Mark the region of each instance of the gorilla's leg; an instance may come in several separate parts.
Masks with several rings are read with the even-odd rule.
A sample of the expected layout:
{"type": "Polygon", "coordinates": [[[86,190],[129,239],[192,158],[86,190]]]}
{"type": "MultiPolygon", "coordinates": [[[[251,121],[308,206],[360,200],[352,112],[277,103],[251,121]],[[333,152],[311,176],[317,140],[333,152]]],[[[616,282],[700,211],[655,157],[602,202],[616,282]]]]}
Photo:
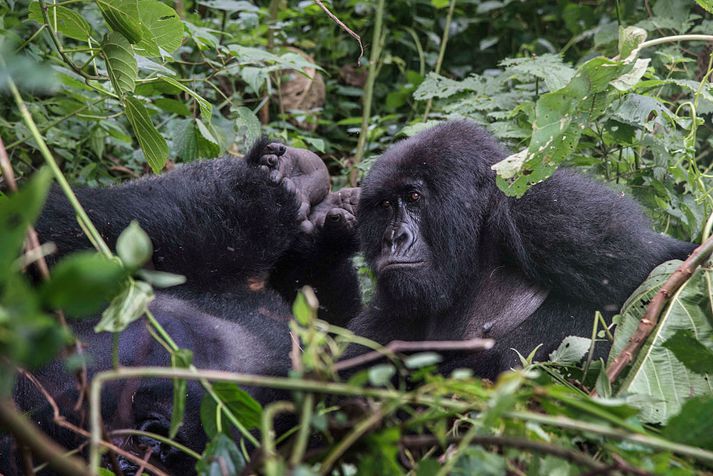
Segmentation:
{"type": "MultiPolygon", "coordinates": [[[[110,245],[114,244],[119,234],[133,220],[137,220],[150,237],[154,246],[153,265],[158,269],[186,275],[190,289],[214,289],[266,278],[269,271],[277,260],[293,243],[299,232],[297,220],[299,205],[294,191],[274,183],[259,169],[247,164],[261,155],[266,145],[264,141],[252,148],[247,161],[229,158],[192,163],[160,176],[145,178],[114,187],[101,189],[77,188],[75,192],[100,232],[110,245]]],[[[76,221],[73,210],[61,192],[55,188],[51,192],[37,226],[41,239],[56,243],[61,254],[90,246],[76,221]]]]}

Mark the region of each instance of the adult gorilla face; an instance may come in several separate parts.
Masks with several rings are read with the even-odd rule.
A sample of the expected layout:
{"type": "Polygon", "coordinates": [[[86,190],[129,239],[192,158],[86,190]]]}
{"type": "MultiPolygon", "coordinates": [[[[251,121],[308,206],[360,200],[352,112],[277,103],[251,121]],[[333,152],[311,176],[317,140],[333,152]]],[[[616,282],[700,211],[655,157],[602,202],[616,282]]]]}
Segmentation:
{"type": "Polygon", "coordinates": [[[406,314],[415,309],[435,313],[444,310],[458,294],[468,290],[476,261],[481,226],[486,216],[493,188],[486,178],[489,171],[487,164],[474,165],[472,158],[483,154],[493,158],[487,162],[494,162],[504,154],[495,141],[486,142],[480,151],[469,150],[462,134],[472,135],[471,126],[464,122],[462,132],[457,123],[445,132],[440,126],[393,146],[376,162],[363,183],[358,215],[361,242],[368,263],[375,273],[382,301],[378,305],[390,307],[392,312],[402,311],[406,314]]]}

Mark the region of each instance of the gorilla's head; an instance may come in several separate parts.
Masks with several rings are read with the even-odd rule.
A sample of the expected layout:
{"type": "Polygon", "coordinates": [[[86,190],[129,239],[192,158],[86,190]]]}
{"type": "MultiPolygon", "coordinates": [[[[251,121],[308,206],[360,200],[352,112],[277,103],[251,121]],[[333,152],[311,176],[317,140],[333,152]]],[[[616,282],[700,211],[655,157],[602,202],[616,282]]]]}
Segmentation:
{"type": "Polygon", "coordinates": [[[419,313],[444,311],[473,282],[477,274],[479,241],[495,189],[494,173],[489,167],[506,156],[505,150],[483,129],[467,121],[450,121],[422,132],[389,148],[376,162],[363,182],[358,211],[360,237],[367,261],[377,277],[378,294],[381,305],[388,305],[394,312],[418,309],[419,313]]]}

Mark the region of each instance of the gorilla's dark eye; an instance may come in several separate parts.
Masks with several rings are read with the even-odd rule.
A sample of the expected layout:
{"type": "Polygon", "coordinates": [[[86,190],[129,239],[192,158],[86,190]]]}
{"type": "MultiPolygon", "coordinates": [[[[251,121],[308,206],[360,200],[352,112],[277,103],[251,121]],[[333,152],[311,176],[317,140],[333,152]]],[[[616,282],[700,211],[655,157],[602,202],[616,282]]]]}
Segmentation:
{"type": "Polygon", "coordinates": [[[391,207],[391,202],[388,200],[384,200],[380,202],[380,207],[386,209],[387,209],[391,207]]]}
{"type": "Polygon", "coordinates": [[[420,193],[415,191],[412,191],[407,194],[406,198],[408,202],[412,203],[416,202],[421,199],[421,195],[420,193]]]}

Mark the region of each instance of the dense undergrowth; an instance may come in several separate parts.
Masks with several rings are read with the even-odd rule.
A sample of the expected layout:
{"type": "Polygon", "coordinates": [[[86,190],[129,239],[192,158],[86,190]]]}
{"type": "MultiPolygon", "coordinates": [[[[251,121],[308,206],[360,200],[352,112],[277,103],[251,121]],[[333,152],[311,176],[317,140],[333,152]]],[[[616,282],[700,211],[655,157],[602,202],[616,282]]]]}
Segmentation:
{"type": "MultiPolygon", "coordinates": [[[[39,290],[30,287],[23,271],[37,256],[22,251],[27,228],[37,217],[53,175],[70,194],[70,184],[105,185],[170,168],[175,164],[242,152],[262,133],[321,153],[330,168],[334,188],[357,182],[376,156],[395,140],[445,118],[468,117],[482,124],[511,147],[513,155],[498,166],[499,184],[506,193],[518,195],[562,165],[577,167],[636,197],[646,208],[658,231],[698,243],[708,239],[713,223],[712,44],[711,2],[678,0],[595,2],[412,0],[323,2],[345,25],[361,36],[366,52],[314,2],[208,0],[164,2],[158,0],[33,2],[10,0],[0,6],[0,136],[21,189],[0,199],[0,393],[9,396],[18,367],[31,369],[59,355],[69,336],[49,308],[73,313],[104,310],[101,330],[119,331],[134,319],[143,319],[154,287],[172,278],[137,271],[148,256],[142,230],[129,228],[115,256],[80,211],[77,217],[97,245],[98,255],[68,256],[39,290]]],[[[199,474],[233,474],[245,468],[263,473],[412,474],[689,474],[713,469],[713,307],[713,272],[707,262],[675,293],[659,317],[659,324],[623,375],[611,383],[605,372],[606,362],[593,361],[591,350],[598,340],[613,340],[611,363],[627,343],[655,292],[680,263],[669,263],[657,268],[611,323],[593,315],[592,339],[568,338],[552,356],[536,355],[536,348],[520,349],[524,369],[505,373],[494,383],[482,381],[464,369],[447,376],[437,375],[438,354],[427,352],[404,357],[385,350],[387,359],[341,383],[333,364],[354,336],[316,320],[309,299],[301,297],[295,305],[294,332],[301,338],[302,352],[291,378],[261,380],[255,376],[219,374],[190,367],[190,354],[156,329],[175,362],[174,368],[135,370],[139,375],[190,378],[206,376],[214,383],[201,418],[211,441],[203,455],[193,454],[199,474]],[[293,401],[262,408],[236,386],[257,383],[293,390],[293,401]],[[277,412],[295,412],[300,426],[275,440],[271,420],[277,412]],[[262,450],[251,454],[231,437],[236,420],[262,450]],[[359,404],[333,405],[337,394],[359,404]]],[[[110,378],[125,378],[131,371],[119,369],[91,382],[93,390],[110,378]]],[[[173,424],[180,425],[182,401],[176,396],[173,424]]],[[[4,169],[2,188],[8,191],[13,182],[4,169]]],[[[100,428],[92,422],[94,440],[101,440],[100,428]]],[[[368,295],[369,275],[364,269],[364,285],[368,295]]],[[[91,445],[94,464],[100,447],[91,445]]]]}

